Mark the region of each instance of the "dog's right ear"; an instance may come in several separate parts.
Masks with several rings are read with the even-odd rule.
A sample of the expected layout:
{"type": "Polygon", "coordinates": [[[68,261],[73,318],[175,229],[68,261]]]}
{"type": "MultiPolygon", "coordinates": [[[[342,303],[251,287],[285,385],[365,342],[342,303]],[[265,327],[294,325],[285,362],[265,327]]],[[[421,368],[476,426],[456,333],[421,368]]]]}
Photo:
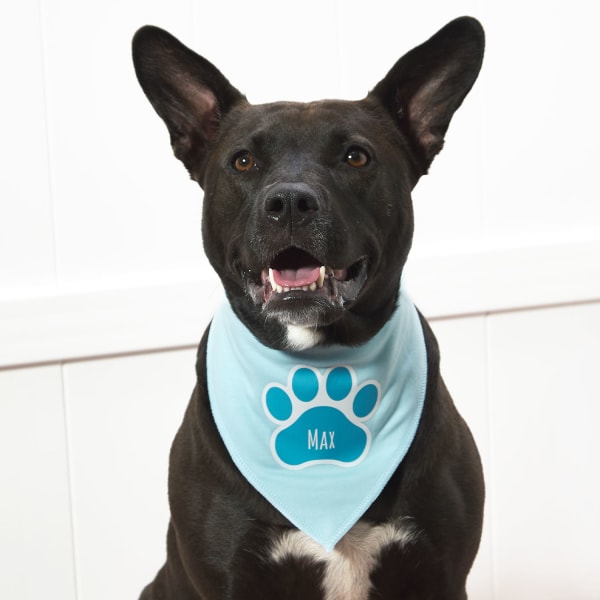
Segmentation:
{"type": "Polygon", "coordinates": [[[217,130],[221,118],[237,103],[246,101],[245,97],[235,89],[214,65],[185,46],[167,32],[154,26],[145,26],[138,30],[132,41],[133,60],[138,81],[156,111],[166,124],[175,156],[183,162],[193,179],[199,179],[199,168],[205,158],[208,147],[217,130]]]}
{"type": "Polygon", "coordinates": [[[477,78],[482,62],[485,42],[483,28],[478,21],[470,17],[461,17],[449,23],[427,41],[404,55],[392,68],[385,78],[377,84],[369,96],[377,99],[390,113],[412,144],[419,167],[420,174],[425,174],[435,155],[441,150],[450,121],[477,78]]]}

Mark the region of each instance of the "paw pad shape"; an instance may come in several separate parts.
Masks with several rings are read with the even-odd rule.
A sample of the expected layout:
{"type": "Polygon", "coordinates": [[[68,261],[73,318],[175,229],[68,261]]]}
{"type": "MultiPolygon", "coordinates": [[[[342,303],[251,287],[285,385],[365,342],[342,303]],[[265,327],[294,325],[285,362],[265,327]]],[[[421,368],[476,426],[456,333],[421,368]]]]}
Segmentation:
{"type": "Polygon", "coordinates": [[[364,423],[376,412],[381,396],[381,387],[377,381],[371,379],[358,385],[355,371],[350,366],[337,366],[328,369],[323,373],[313,367],[297,366],[292,369],[289,375],[287,385],[272,383],[266,386],[263,392],[263,407],[268,417],[278,425],[271,438],[271,450],[275,459],[283,466],[294,470],[316,464],[334,464],[342,466],[353,466],[362,461],[368,452],[371,442],[371,432],[364,423]]]}

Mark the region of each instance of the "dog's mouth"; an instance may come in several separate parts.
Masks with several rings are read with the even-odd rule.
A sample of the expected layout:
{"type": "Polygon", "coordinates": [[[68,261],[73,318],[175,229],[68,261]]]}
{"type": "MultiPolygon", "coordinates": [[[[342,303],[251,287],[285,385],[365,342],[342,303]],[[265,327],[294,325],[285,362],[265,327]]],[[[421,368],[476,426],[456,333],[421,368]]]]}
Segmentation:
{"type": "Polygon", "coordinates": [[[264,310],[290,314],[289,321],[295,321],[291,315],[300,311],[306,313],[307,305],[315,302],[326,310],[326,305],[342,308],[348,303],[354,301],[360,292],[367,278],[367,260],[364,256],[346,267],[326,265],[309,253],[297,247],[290,247],[278,253],[269,266],[264,268],[260,275],[260,284],[247,282],[250,293],[254,301],[263,305],[264,310]]]}

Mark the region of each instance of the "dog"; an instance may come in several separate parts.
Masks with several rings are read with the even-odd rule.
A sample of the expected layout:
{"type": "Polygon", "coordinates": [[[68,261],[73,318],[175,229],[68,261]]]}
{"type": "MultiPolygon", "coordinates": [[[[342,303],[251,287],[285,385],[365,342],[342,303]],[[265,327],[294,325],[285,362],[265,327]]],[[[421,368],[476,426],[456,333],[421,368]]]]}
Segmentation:
{"type": "Polygon", "coordinates": [[[465,600],[466,580],[478,549],[483,520],[484,486],[480,459],[471,433],[456,409],[440,375],[438,346],[429,325],[407,297],[401,278],[413,235],[412,189],[442,147],[449,122],[477,78],[483,58],[484,32],[477,19],[461,16],[402,57],[363,100],[250,104],[215,66],[154,25],[142,27],[133,37],[133,60],[139,84],[168,129],[174,154],[204,191],[202,230],[205,252],[221,280],[227,300],[217,312],[202,339],[197,356],[197,384],[171,449],[169,476],[170,519],[165,564],[141,594],[141,600],[365,600],[370,599],[465,600]]]}

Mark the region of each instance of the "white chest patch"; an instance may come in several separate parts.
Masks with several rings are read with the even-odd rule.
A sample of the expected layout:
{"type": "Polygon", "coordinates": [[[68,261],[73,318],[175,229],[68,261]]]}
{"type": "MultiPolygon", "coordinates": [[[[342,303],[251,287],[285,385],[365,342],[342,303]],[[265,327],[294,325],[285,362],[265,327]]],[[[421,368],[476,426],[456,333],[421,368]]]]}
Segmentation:
{"type": "Polygon", "coordinates": [[[312,560],[316,563],[323,563],[325,567],[322,585],[325,600],[367,600],[371,587],[370,574],[378,563],[382,550],[391,545],[404,546],[414,541],[418,535],[412,519],[406,518],[405,523],[374,525],[360,521],[338,542],[333,551],[329,552],[307,535],[297,530],[287,532],[273,543],[269,557],[276,563],[291,558],[300,558],[312,560]]]}
{"type": "Polygon", "coordinates": [[[287,340],[288,348],[293,351],[299,351],[306,350],[315,346],[322,341],[323,335],[315,329],[306,327],[302,327],[294,325],[287,325],[287,340]]]}

